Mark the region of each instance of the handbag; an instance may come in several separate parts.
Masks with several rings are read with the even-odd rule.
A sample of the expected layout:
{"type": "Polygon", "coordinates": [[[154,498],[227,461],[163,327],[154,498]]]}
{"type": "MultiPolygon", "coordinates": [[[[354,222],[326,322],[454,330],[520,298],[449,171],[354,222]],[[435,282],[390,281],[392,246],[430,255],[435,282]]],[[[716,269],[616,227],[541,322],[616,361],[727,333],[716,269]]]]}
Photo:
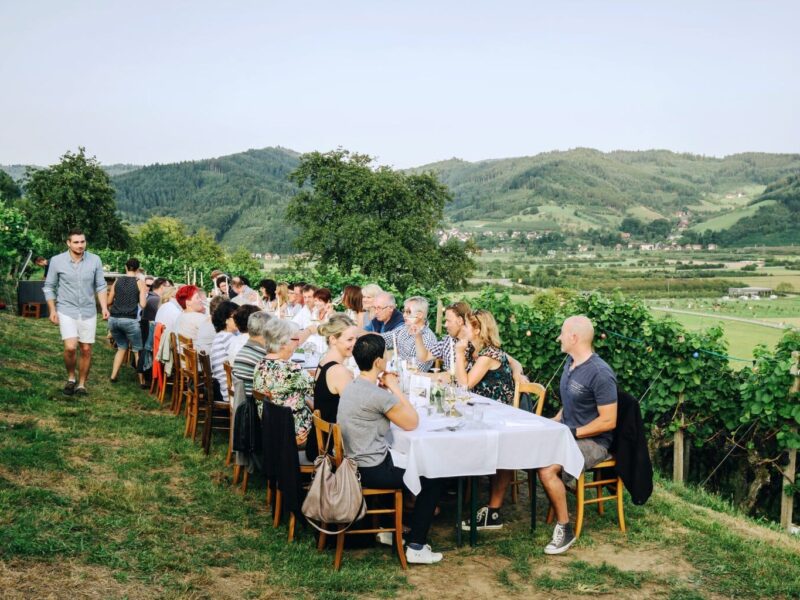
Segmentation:
{"type": "Polygon", "coordinates": [[[326,534],[336,535],[345,531],[366,514],[367,507],[364,499],[356,464],[352,458],[344,457],[339,467],[334,470],[332,461],[328,451],[332,432],[328,437],[324,451],[315,460],[312,482],[301,508],[302,513],[313,527],[326,534]],[[315,521],[327,524],[347,524],[344,529],[337,531],[328,531],[317,525],[315,521]]]}

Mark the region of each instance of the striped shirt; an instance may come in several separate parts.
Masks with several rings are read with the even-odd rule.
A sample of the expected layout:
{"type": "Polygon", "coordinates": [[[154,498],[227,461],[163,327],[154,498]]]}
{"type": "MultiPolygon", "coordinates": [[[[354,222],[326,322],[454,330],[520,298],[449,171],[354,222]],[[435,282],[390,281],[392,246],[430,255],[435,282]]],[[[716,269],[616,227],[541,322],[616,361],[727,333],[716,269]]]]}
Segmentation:
{"type": "MultiPolygon", "coordinates": [[[[396,338],[398,349],[398,356],[400,359],[413,360],[421,372],[427,372],[433,366],[433,361],[417,362],[416,336],[410,333],[405,324],[386,333],[380,333],[386,342],[387,349],[394,349],[394,341],[396,338]]],[[[421,331],[424,344],[426,348],[430,349],[433,344],[437,343],[435,335],[429,327],[425,326],[421,331]]]]}
{"type": "Polygon", "coordinates": [[[252,396],[253,384],[253,379],[256,366],[266,354],[266,349],[259,343],[253,341],[249,341],[238,351],[233,367],[233,375],[243,381],[247,398],[252,396]]]}
{"type": "Polygon", "coordinates": [[[74,319],[86,319],[95,318],[97,314],[95,294],[107,290],[101,259],[96,255],[86,251],[78,261],[73,261],[69,251],[51,257],[47,275],[43,288],[45,300],[56,300],[56,311],[74,319]]]}
{"type": "Polygon", "coordinates": [[[212,372],[212,377],[218,381],[221,392],[221,396],[220,400],[224,401],[228,400],[227,380],[223,364],[227,359],[229,345],[235,336],[232,332],[221,331],[216,334],[212,343],[210,357],[212,372]]]}

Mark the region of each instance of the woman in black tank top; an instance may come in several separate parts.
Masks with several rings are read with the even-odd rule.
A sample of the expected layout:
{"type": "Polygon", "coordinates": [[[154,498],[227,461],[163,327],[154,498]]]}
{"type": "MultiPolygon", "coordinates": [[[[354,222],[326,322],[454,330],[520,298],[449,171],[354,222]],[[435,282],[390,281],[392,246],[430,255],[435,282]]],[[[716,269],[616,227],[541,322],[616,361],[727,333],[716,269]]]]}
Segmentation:
{"type": "MultiPolygon", "coordinates": [[[[323,420],[332,423],[336,423],[340,395],[345,386],[353,381],[353,374],[343,363],[352,356],[352,350],[356,340],[358,330],[353,320],[346,315],[337,312],[325,323],[319,327],[319,334],[326,338],[328,345],[328,352],[322,357],[317,373],[314,391],[314,409],[320,411],[320,415],[323,420]]],[[[306,455],[309,460],[314,460],[318,453],[316,434],[312,427],[308,439],[306,449],[306,455]]]]}
{"type": "MultiPolygon", "coordinates": [[[[139,260],[131,257],[126,263],[126,275],[117,278],[111,287],[108,296],[108,302],[110,306],[109,330],[116,344],[117,349],[112,366],[111,383],[116,382],[126,352],[129,348],[133,353],[138,366],[138,355],[142,348],[143,342],[138,318],[138,311],[145,306],[147,294],[147,288],[144,282],[136,278],[136,273],[139,268],[139,260]]],[[[143,376],[140,371],[138,375],[140,384],[143,384],[143,376]]]]}

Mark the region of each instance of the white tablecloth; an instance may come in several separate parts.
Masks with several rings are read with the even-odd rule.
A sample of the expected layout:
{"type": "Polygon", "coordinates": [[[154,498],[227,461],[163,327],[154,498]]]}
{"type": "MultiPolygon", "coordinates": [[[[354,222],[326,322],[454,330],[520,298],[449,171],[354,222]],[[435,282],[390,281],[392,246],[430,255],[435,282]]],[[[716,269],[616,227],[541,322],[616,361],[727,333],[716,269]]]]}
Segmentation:
{"type": "Polygon", "coordinates": [[[583,457],[569,430],[566,426],[504,404],[473,395],[474,400],[485,404],[476,405],[485,412],[483,422],[466,421],[463,427],[455,431],[433,431],[454,423],[453,418],[421,415],[419,427],[412,431],[404,431],[392,425],[390,432],[390,449],[394,464],[405,470],[404,481],[409,490],[416,495],[421,489],[420,477],[432,478],[494,474],[499,469],[531,469],[557,464],[561,465],[568,474],[577,477],[583,469],[583,457]]]}

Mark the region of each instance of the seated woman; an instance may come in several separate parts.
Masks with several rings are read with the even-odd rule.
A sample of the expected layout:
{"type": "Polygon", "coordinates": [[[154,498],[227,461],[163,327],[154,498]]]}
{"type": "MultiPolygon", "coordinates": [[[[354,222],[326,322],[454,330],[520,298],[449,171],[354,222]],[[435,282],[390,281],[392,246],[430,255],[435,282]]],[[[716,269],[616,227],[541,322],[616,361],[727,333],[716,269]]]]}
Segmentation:
{"type": "Polygon", "coordinates": [[[294,418],[296,440],[298,449],[302,449],[305,445],[312,422],[313,402],[313,380],[304,370],[296,368],[289,360],[300,341],[300,334],[295,324],[289,321],[273,317],[266,324],[264,335],[266,354],[257,364],[253,376],[253,390],[263,393],[270,393],[272,403],[291,408],[294,418]]]}
{"type": "Polygon", "coordinates": [[[329,288],[319,288],[313,292],[314,306],[312,310],[312,320],[315,320],[321,323],[326,322],[330,316],[334,313],[332,302],[332,294],[329,288]]]}
{"type": "MultiPolygon", "coordinates": [[[[354,345],[353,355],[360,371],[359,377],[342,390],[339,404],[338,421],[343,437],[345,455],[357,461],[362,486],[374,488],[404,488],[404,470],[394,466],[386,436],[392,423],[407,431],[416,429],[419,419],[417,412],[402,392],[398,378],[394,373],[386,373],[386,361],[384,357],[386,343],[381,335],[367,334],[359,338],[354,345]]],[[[443,555],[432,551],[426,541],[444,480],[423,478],[421,480],[422,488],[417,496],[410,522],[410,531],[406,537],[407,543],[406,556],[408,563],[429,564],[442,561],[443,555]]]]}
{"type": "Polygon", "coordinates": [[[455,365],[454,361],[458,340],[468,340],[468,334],[467,321],[471,313],[471,307],[464,301],[451,304],[446,307],[444,323],[447,335],[427,348],[423,339],[421,327],[409,328],[410,333],[415,335],[417,358],[420,362],[427,362],[436,359],[442,359],[444,372],[455,372],[455,365]]]}
{"type": "Polygon", "coordinates": [[[218,382],[220,390],[219,401],[228,401],[228,396],[227,380],[223,364],[228,358],[229,347],[232,341],[239,333],[237,326],[233,318],[234,314],[239,308],[236,304],[227,300],[223,300],[212,313],[212,322],[217,333],[214,338],[211,347],[210,359],[213,379],[218,382]]]}
{"type": "MultiPolygon", "coordinates": [[[[341,393],[346,386],[353,382],[353,374],[343,363],[352,356],[352,350],[357,338],[358,329],[352,319],[343,314],[334,314],[327,322],[319,327],[319,334],[327,340],[328,350],[320,361],[316,376],[316,381],[314,387],[314,408],[320,411],[321,419],[331,423],[336,423],[339,403],[341,393]]],[[[309,437],[306,452],[307,458],[312,461],[317,457],[318,451],[315,434],[309,437]]]]}
{"type": "Polygon", "coordinates": [[[237,309],[233,315],[233,319],[239,334],[232,339],[229,343],[227,360],[232,366],[240,349],[247,343],[249,338],[248,327],[249,318],[253,313],[258,312],[258,307],[251,305],[245,305],[241,306],[237,305],[237,309]]]}
{"type": "Polygon", "coordinates": [[[288,318],[288,310],[290,299],[289,285],[285,282],[281,282],[277,286],[275,293],[275,316],[282,318],[288,318]]]}
{"type": "Polygon", "coordinates": [[[363,329],[366,322],[366,313],[363,307],[363,297],[361,288],[356,285],[348,285],[343,288],[342,304],[345,308],[345,314],[351,318],[355,322],[356,326],[363,329]]]}
{"type": "Polygon", "coordinates": [[[376,284],[368,284],[361,289],[362,299],[362,307],[365,313],[362,326],[365,331],[373,331],[372,322],[376,315],[375,316],[374,304],[376,296],[383,292],[382,288],[376,284]]]}
{"type": "Polygon", "coordinates": [[[273,314],[276,312],[277,304],[276,295],[277,283],[273,280],[269,278],[260,280],[258,288],[260,297],[260,307],[268,313],[273,314]]]}
{"type": "Polygon", "coordinates": [[[179,288],[175,298],[184,311],[176,318],[174,326],[174,331],[178,334],[191,339],[195,342],[198,338],[199,328],[208,318],[205,311],[205,294],[203,290],[196,286],[192,285],[186,285],[179,288]]]}
{"type": "MultiPolygon", "coordinates": [[[[478,308],[466,321],[467,336],[456,343],[456,377],[459,384],[467,386],[477,394],[500,401],[506,404],[512,404],[515,390],[514,376],[511,361],[507,354],[500,349],[501,342],[496,321],[490,312],[478,308]]],[[[491,492],[488,506],[482,507],[477,513],[477,529],[499,529],[503,526],[499,511],[502,505],[505,492],[513,476],[513,471],[500,470],[491,479],[491,492]]],[[[470,521],[462,521],[462,529],[469,530],[470,521]]]]}

